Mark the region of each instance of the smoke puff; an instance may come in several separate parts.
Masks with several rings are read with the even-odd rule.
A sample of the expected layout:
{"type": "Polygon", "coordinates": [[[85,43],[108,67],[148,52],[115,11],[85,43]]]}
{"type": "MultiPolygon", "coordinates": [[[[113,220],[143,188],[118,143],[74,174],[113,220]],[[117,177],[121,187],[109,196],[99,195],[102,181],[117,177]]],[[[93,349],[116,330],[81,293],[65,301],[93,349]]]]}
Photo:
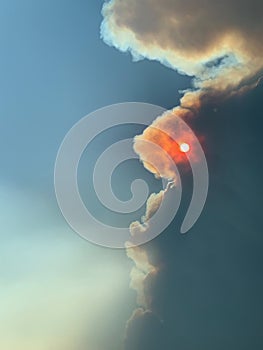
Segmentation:
{"type": "Polygon", "coordinates": [[[263,62],[261,58],[263,54],[263,43],[262,39],[263,27],[263,0],[223,0],[214,2],[210,0],[161,0],[131,0],[127,1],[113,0],[104,4],[103,11],[104,19],[101,30],[104,41],[122,51],[130,51],[135,59],[146,58],[159,61],[185,74],[196,77],[196,85],[209,88],[216,87],[223,90],[240,84],[258,75],[263,67],[263,62]]]}
{"type": "Polygon", "coordinates": [[[135,137],[134,142],[134,150],[139,156],[145,167],[154,174],[163,178],[170,179],[176,184],[177,174],[175,164],[187,164],[187,157],[180,149],[180,144],[187,143],[192,146],[189,155],[191,162],[198,162],[198,155],[196,151],[196,142],[195,135],[189,132],[189,129],[183,124],[178,121],[182,118],[186,119],[192,116],[194,114],[188,109],[180,107],[176,107],[156,119],[149,127],[144,130],[143,134],[135,137]],[[153,148],[151,144],[156,144],[160,147],[157,149],[153,148]]]}
{"type": "Polygon", "coordinates": [[[137,297],[137,305],[144,307],[146,310],[149,306],[148,297],[145,292],[145,281],[147,277],[153,274],[157,273],[158,269],[151,264],[147,253],[145,250],[137,246],[129,247],[129,242],[126,243],[127,247],[126,251],[127,255],[135,264],[131,271],[130,276],[130,287],[136,291],[137,297]]]}

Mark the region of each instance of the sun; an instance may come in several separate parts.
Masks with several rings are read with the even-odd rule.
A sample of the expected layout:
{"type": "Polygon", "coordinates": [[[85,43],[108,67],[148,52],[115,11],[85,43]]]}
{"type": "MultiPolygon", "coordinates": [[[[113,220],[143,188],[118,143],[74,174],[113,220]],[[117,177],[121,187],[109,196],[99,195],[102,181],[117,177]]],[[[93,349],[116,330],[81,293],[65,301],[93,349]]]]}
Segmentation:
{"type": "Polygon", "coordinates": [[[190,147],[188,143],[184,143],[180,144],[180,151],[184,153],[186,153],[190,151],[190,147]]]}

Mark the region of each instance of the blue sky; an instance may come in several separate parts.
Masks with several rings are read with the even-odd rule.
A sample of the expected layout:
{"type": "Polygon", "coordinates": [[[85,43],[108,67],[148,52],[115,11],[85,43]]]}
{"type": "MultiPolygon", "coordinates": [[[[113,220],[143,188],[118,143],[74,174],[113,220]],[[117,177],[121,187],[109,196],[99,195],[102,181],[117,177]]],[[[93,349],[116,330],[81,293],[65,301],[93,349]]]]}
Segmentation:
{"type": "Polygon", "coordinates": [[[1,55],[0,59],[1,79],[0,87],[1,103],[0,107],[1,125],[1,175],[0,179],[1,199],[1,305],[1,348],[16,350],[45,349],[55,346],[56,350],[93,348],[91,350],[116,349],[121,345],[126,320],[134,307],[135,295],[128,289],[130,265],[124,252],[106,250],[84,241],[71,231],[63,219],[56,204],[53,186],[53,168],[58,148],[65,134],[75,122],[93,110],[113,103],[129,101],[141,101],[172,105],[173,98],[178,98],[177,88],[186,86],[187,80],[158,65],[145,62],[133,63],[128,55],[122,55],[105,45],[100,39],[101,8],[102,2],[74,1],[3,1],[0,6],[0,38],[1,55]],[[159,98],[159,89],[169,85],[173,91],[173,96],[159,98]]]}

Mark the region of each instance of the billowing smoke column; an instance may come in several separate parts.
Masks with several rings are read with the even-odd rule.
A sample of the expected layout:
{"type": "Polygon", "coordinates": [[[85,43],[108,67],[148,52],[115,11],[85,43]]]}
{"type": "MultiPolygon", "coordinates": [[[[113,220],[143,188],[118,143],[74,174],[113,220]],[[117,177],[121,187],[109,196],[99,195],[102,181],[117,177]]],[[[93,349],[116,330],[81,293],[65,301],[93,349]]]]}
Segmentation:
{"type": "MultiPolygon", "coordinates": [[[[146,349],[150,346],[153,337],[152,332],[156,329],[156,335],[160,333],[161,324],[159,312],[154,306],[154,299],[152,291],[152,286],[158,275],[160,269],[152,264],[146,251],[140,246],[134,246],[134,242],[126,242],[126,248],[127,256],[132,259],[135,265],[131,271],[130,277],[131,281],[129,286],[137,292],[137,302],[138,308],[134,310],[130,318],[127,322],[126,332],[125,347],[126,350],[135,350],[146,349]]],[[[137,221],[132,223],[130,226],[131,237],[136,241],[136,237],[144,233],[148,228],[148,221],[154,214],[159,207],[166,193],[173,184],[172,182],[168,184],[166,189],[161,191],[157,194],[151,194],[147,202],[145,215],[142,219],[142,222],[137,221]]],[[[161,345],[157,346],[159,337],[155,340],[156,349],[160,349],[161,345]]]]}
{"type": "MultiPolygon", "coordinates": [[[[203,0],[113,0],[105,3],[102,11],[104,18],[101,28],[102,39],[108,44],[124,52],[130,51],[135,60],[146,58],[157,61],[193,78],[193,88],[185,93],[179,106],[161,116],[141,135],[136,137],[134,147],[143,162],[145,167],[155,175],[171,179],[176,183],[176,178],[165,159],[163,153],[155,154],[143,144],[142,140],[149,140],[157,143],[170,154],[176,162],[184,162],[184,157],[166,135],[157,131],[159,126],[170,132],[176,130],[175,116],[185,118],[197,115],[204,99],[210,96],[226,96],[243,91],[254,86],[257,82],[263,69],[263,0],[223,0],[219,1],[203,0]]],[[[150,304],[151,296],[146,294],[145,286],[146,280],[158,273],[158,269],[150,263],[147,253],[141,247],[127,248],[127,254],[134,261],[135,266],[131,274],[131,286],[137,291],[139,308],[134,313],[128,324],[127,336],[129,337],[129,329],[134,326],[133,321],[148,318],[153,311],[150,304]]],[[[131,233],[139,232],[143,235],[144,224],[134,223],[131,226],[131,233]]],[[[151,207],[157,207],[161,194],[148,202],[148,213],[151,207]]],[[[191,145],[191,141],[181,130],[182,139],[191,145]]],[[[193,147],[190,155],[195,158],[193,147]]]]}

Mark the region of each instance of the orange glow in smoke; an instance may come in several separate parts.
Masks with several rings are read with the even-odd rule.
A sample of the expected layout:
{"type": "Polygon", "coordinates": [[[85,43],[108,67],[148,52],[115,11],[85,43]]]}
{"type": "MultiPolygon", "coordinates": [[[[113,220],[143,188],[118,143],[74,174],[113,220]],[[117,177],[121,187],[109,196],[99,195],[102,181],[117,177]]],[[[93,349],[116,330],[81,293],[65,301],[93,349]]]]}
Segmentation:
{"type": "MultiPolygon", "coordinates": [[[[176,163],[187,163],[187,159],[186,155],[191,153],[191,157],[193,161],[197,161],[197,156],[195,150],[195,141],[192,135],[184,131],[182,131],[178,138],[182,140],[177,142],[170,137],[165,133],[155,128],[150,126],[145,131],[143,135],[143,139],[148,140],[160,146],[163,150],[169,154],[176,163]]],[[[156,154],[156,159],[160,158],[162,154],[156,154]]],[[[152,153],[152,151],[149,147],[149,153],[152,153]]],[[[146,145],[144,149],[145,152],[146,145]]]]}
{"type": "MultiPolygon", "coordinates": [[[[189,169],[189,161],[191,165],[199,161],[199,142],[194,133],[193,133],[186,128],[185,129],[175,120],[172,119],[173,115],[170,118],[166,117],[166,122],[164,126],[167,130],[167,134],[159,128],[163,127],[161,118],[155,129],[155,125],[149,127],[145,129],[142,135],[136,136],[134,146],[135,152],[140,155],[145,168],[157,176],[171,179],[175,178],[174,168],[170,159],[172,159],[176,165],[179,164],[183,166],[185,171],[189,169]],[[154,144],[159,146],[159,148],[153,148],[151,144],[148,144],[143,141],[149,141],[154,144]]],[[[176,117],[181,110],[177,110],[176,117]]]]}

